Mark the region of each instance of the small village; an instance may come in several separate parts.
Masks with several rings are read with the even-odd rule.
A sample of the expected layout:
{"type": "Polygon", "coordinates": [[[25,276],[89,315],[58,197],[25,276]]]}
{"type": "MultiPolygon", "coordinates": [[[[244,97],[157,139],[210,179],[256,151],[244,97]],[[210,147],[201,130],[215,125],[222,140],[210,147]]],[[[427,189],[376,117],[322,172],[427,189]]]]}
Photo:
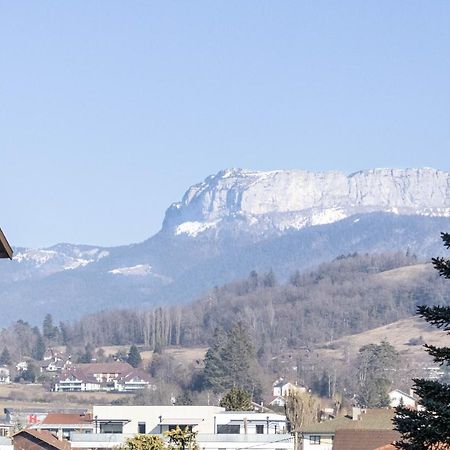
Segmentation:
{"type": "Polygon", "coordinates": [[[450,51],[450,0],[162,0],[0,0],[0,158],[0,450],[450,450],[450,51]]]}

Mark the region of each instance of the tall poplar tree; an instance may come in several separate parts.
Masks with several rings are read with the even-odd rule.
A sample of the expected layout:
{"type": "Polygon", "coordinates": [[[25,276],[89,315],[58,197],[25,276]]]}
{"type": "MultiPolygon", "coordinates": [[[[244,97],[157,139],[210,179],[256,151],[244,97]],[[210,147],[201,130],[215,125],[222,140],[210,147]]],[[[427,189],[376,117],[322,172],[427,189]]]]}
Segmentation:
{"type": "MultiPolygon", "coordinates": [[[[419,403],[422,407],[420,411],[410,409],[403,407],[397,408],[397,414],[394,420],[395,427],[402,435],[402,440],[396,444],[399,449],[418,450],[444,448],[445,444],[450,445],[450,385],[436,380],[414,379],[414,390],[420,398],[419,403]]],[[[418,306],[418,314],[431,324],[450,334],[450,306],[418,306]]],[[[435,362],[450,367],[450,347],[440,347],[425,345],[427,352],[433,357],[435,362]]],[[[432,259],[433,264],[443,278],[450,279],[450,260],[441,257],[432,259]]],[[[450,233],[441,233],[446,248],[450,250],[450,233]]]]}

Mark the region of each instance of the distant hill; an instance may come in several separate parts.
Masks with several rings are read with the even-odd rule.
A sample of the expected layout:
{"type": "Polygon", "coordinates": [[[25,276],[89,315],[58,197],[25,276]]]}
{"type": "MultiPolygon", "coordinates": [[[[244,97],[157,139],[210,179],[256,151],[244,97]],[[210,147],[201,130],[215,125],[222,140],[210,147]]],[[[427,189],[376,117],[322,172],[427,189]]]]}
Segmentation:
{"type": "Polygon", "coordinates": [[[450,229],[450,173],[429,169],[378,169],[360,172],[348,176],[337,172],[316,173],[304,171],[283,171],[261,172],[230,169],[209,177],[188,189],[182,200],[168,208],[161,231],[144,242],[113,248],[66,244],[61,244],[45,249],[16,249],[14,261],[0,264],[0,304],[3,310],[0,326],[21,318],[38,324],[48,311],[57,319],[77,318],[91,312],[120,307],[146,307],[190,302],[216,286],[245,277],[253,270],[262,273],[272,269],[281,281],[297,270],[303,271],[343,254],[397,251],[416,255],[421,262],[442,253],[439,233],[450,229]]]}

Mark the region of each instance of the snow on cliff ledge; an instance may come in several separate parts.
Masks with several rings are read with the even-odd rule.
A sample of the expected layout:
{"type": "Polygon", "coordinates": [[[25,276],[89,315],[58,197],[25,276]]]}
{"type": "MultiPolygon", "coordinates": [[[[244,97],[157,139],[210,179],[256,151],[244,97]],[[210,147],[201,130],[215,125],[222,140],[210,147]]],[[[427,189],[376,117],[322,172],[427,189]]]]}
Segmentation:
{"type": "Polygon", "coordinates": [[[203,182],[189,188],[180,202],[172,204],[166,212],[163,229],[172,229],[177,234],[186,234],[195,236],[213,227],[219,226],[222,220],[236,217],[245,218],[249,224],[264,220],[279,230],[331,223],[357,213],[385,211],[400,214],[413,214],[439,216],[450,216],[450,173],[429,168],[421,169],[376,169],[357,172],[348,176],[340,172],[312,172],[300,170],[280,170],[265,172],[236,169],[227,169],[209,177],[203,182]]]}

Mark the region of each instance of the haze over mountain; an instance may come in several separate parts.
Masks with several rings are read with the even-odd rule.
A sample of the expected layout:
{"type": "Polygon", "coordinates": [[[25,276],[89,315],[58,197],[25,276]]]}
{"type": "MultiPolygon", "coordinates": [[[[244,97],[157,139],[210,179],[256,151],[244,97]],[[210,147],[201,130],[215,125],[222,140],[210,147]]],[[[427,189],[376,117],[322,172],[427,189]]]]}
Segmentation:
{"type": "Polygon", "coordinates": [[[2,325],[22,317],[36,323],[48,312],[66,320],[92,311],[123,306],[141,306],[188,301],[218,284],[247,276],[252,269],[261,272],[273,270],[284,279],[297,269],[302,270],[342,254],[362,252],[410,251],[423,260],[442,252],[439,232],[450,229],[450,173],[425,168],[421,169],[377,169],[358,172],[347,176],[339,172],[318,173],[296,170],[261,172],[238,169],[224,170],[189,188],[181,201],[173,204],[167,210],[161,231],[142,243],[110,248],[63,244],[40,250],[18,249],[12,263],[0,265],[0,303],[3,308],[2,325]]]}

